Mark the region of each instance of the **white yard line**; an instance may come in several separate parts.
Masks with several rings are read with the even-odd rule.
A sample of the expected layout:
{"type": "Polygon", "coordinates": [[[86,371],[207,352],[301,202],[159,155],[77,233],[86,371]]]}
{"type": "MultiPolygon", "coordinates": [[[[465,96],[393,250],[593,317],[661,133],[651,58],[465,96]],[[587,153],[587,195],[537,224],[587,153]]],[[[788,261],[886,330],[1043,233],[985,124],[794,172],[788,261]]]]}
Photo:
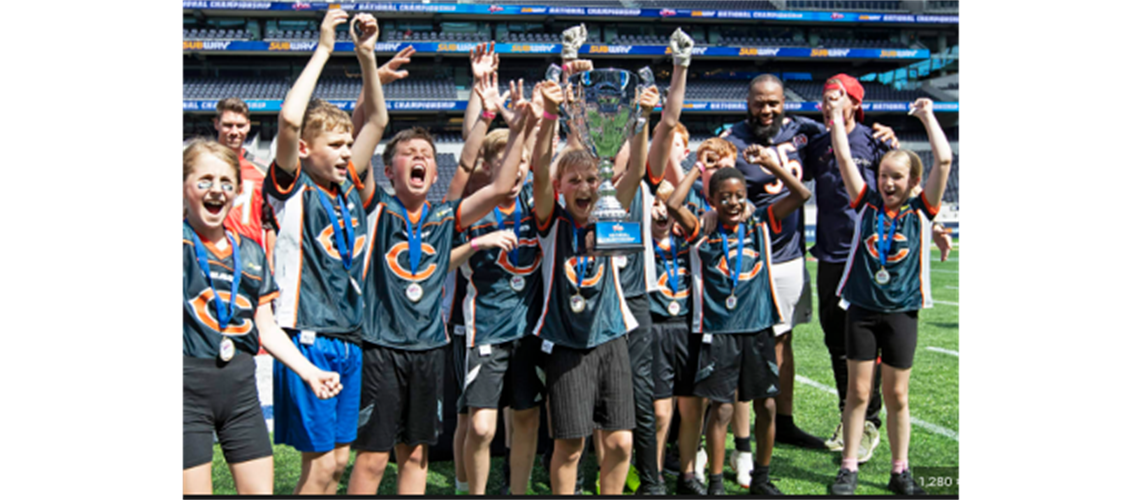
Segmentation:
{"type": "Polygon", "coordinates": [[[945,286],[946,289],[958,290],[959,288],[960,287],[954,286],[945,286]]]}
{"type": "Polygon", "coordinates": [[[932,301],[937,304],[951,305],[959,308],[959,304],[956,302],[945,301],[937,300],[932,301]]]}
{"type": "Polygon", "coordinates": [[[935,269],[931,269],[932,272],[943,273],[947,273],[958,274],[958,270],[951,270],[935,269]]]}
{"type": "MultiPolygon", "coordinates": [[[[917,418],[912,413],[910,419],[913,425],[923,428],[936,434],[942,435],[950,438],[959,441],[958,433],[956,431],[927,422],[917,418]]],[[[800,375],[796,375],[796,381],[828,392],[837,395],[838,393],[834,388],[820,383],[800,375]]]]}
{"type": "Polygon", "coordinates": [[[954,356],[959,357],[958,351],[940,348],[938,347],[929,346],[925,349],[932,351],[938,352],[954,356]]]}

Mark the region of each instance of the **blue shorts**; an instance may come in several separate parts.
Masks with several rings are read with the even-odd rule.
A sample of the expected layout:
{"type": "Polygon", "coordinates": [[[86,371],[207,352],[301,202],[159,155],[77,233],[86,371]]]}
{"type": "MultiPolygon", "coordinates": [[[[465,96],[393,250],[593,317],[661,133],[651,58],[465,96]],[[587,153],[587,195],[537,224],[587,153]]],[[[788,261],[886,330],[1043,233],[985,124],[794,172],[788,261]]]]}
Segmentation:
{"type": "Polygon", "coordinates": [[[319,369],[339,373],[342,390],[334,398],[319,400],[306,382],[276,359],[273,366],[274,392],[274,443],[287,444],[302,452],[325,452],[333,450],[336,444],[348,444],[356,439],[359,413],[362,365],[362,352],[360,346],[351,343],[317,334],[314,345],[301,345],[299,332],[290,332],[292,341],[304,357],[319,369]]]}

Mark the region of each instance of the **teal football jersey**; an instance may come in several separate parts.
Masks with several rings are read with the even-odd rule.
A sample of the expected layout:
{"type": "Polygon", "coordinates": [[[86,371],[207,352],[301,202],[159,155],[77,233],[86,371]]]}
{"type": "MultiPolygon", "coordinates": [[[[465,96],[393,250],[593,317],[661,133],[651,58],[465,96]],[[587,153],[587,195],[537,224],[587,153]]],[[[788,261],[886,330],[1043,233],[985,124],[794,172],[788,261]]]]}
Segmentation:
{"type": "Polygon", "coordinates": [[[663,317],[675,316],[680,317],[685,317],[689,314],[691,299],[691,278],[689,253],[690,249],[688,242],[683,238],[670,234],[665,243],[653,241],[655,256],[654,262],[657,278],[657,290],[649,293],[651,314],[663,317]],[[670,312],[670,305],[673,301],[677,303],[673,310],[676,314],[670,312]]]}
{"type": "Polygon", "coordinates": [[[768,229],[771,210],[757,211],[737,228],[726,229],[715,223],[714,227],[706,227],[704,218],[700,218],[700,225],[689,238],[692,245],[690,267],[694,274],[693,278],[692,331],[696,333],[721,334],[754,333],[768,328],[782,320],[771,270],[771,243],[768,229]],[[733,285],[732,275],[738,275],[737,284],[733,285]],[[728,251],[726,259],[725,242],[726,234],[728,251]],[[728,307],[735,300],[735,308],[728,307]]]}
{"type": "Polygon", "coordinates": [[[231,232],[226,232],[237,239],[241,270],[234,270],[233,248],[227,247],[226,251],[220,251],[208,242],[203,242],[214,289],[197,261],[193,231],[187,224],[183,224],[183,342],[183,356],[210,359],[218,356],[223,335],[233,341],[236,349],[255,355],[259,352],[259,333],[254,322],[256,308],[277,298],[278,292],[263,250],[255,241],[231,232]],[[229,307],[234,276],[238,271],[241,275],[237,298],[233,301],[233,315],[223,330],[219,323],[215,294],[229,307]]]}
{"type": "Polygon", "coordinates": [[[462,303],[467,346],[498,344],[518,339],[533,330],[540,313],[540,302],[543,285],[540,271],[542,252],[539,243],[538,229],[533,214],[533,189],[530,184],[525,184],[512,210],[506,211],[497,208],[474,224],[465,232],[468,240],[504,229],[515,232],[519,246],[511,253],[495,247],[480,249],[460,267],[466,282],[466,289],[462,303]]]}
{"type": "Polygon", "coordinates": [[[629,207],[628,214],[632,221],[641,223],[642,241],[645,243],[640,251],[615,257],[624,296],[628,298],[640,297],[648,292],[656,291],[656,268],[653,263],[653,258],[651,225],[651,210],[653,197],[647,183],[643,180],[639,185],[637,192],[629,207]]]}
{"type": "Polygon", "coordinates": [[[938,214],[938,208],[930,206],[923,193],[906,201],[897,214],[884,213],[880,193],[865,188],[852,205],[858,213],[857,223],[845,269],[837,293],[845,303],[857,305],[865,309],[887,313],[917,310],[933,306],[930,288],[930,239],[932,219],[938,214]],[[880,213],[882,225],[881,233],[884,240],[891,240],[885,259],[881,259],[880,246],[880,213]],[[887,271],[887,283],[879,283],[875,278],[881,269],[887,271]],[[894,236],[890,236],[893,218],[895,227],[894,236]]]}
{"type": "Polygon", "coordinates": [[[317,184],[299,167],[294,178],[273,163],[263,186],[266,199],[273,212],[279,230],[274,250],[274,275],[281,291],[276,303],[276,319],[281,327],[296,330],[311,330],[324,335],[359,344],[362,324],[362,275],[365,257],[364,249],[367,238],[365,215],[372,200],[362,200],[359,191],[363,186],[356,176],[354,166],[349,165],[350,178],[340,185],[335,193],[317,184]],[[347,251],[351,251],[351,267],[346,269],[338,247],[348,233],[344,223],[343,210],[347,211],[351,219],[352,243],[345,242],[347,251]]]}
{"type": "Polygon", "coordinates": [[[368,215],[369,239],[366,251],[365,276],[365,314],[363,338],[369,343],[405,350],[427,350],[445,345],[449,342],[441,310],[451,251],[459,231],[459,209],[461,199],[435,205],[425,202],[421,209],[420,219],[412,223],[412,231],[408,229],[408,220],[398,199],[378,187],[375,194],[379,199],[368,215]],[[418,223],[421,238],[419,261],[413,269],[413,251],[408,239],[418,223]]]}
{"type": "Polygon", "coordinates": [[[542,268],[544,287],[541,318],[534,331],[536,335],[557,345],[579,349],[592,348],[619,337],[639,325],[627,305],[611,258],[587,256],[585,242],[586,230],[577,227],[570,214],[556,203],[546,227],[539,227],[539,239],[542,252],[542,268]],[[572,307],[575,295],[580,295],[583,306],[581,312],[575,312],[572,307]]]}

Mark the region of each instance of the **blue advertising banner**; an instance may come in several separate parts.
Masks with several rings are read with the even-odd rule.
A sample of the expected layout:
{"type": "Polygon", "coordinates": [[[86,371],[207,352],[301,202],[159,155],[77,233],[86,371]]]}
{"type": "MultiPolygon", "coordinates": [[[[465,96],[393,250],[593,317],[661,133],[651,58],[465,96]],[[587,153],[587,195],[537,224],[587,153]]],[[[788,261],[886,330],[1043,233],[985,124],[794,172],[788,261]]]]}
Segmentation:
{"type": "MultiPolygon", "coordinates": [[[[702,46],[693,48],[693,56],[797,58],[893,59],[929,59],[930,51],[926,49],[856,49],[834,48],[825,49],[793,47],[724,47],[702,46]]],[[[183,40],[183,50],[207,52],[220,51],[312,52],[317,46],[317,40],[280,42],[252,41],[225,41],[183,40]]],[[[468,54],[478,42],[378,42],[375,50],[380,53],[394,53],[408,46],[414,47],[417,53],[429,54],[440,53],[468,54]]],[[[603,55],[621,55],[662,56],[671,54],[671,49],[667,46],[607,45],[594,45],[586,44],[578,50],[585,57],[603,55]]],[[[496,43],[494,52],[504,54],[560,54],[562,45],[553,43],[496,43]]],[[[337,42],[334,47],[335,52],[353,52],[352,42],[337,42]]]]}
{"type": "Polygon", "coordinates": [[[959,15],[925,15],[919,14],[765,10],[758,11],[732,10],[655,9],[604,7],[494,5],[474,4],[366,2],[361,3],[229,1],[183,0],[183,9],[219,10],[278,11],[318,11],[336,7],[352,11],[452,14],[456,15],[549,16],[609,17],[668,18],[694,18],[854,23],[959,24],[959,15]]]}
{"type": "MultiPolygon", "coordinates": [[[[432,101],[389,100],[385,101],[387,109],[395,111],[466,111],[467,101],[436,100],[432,101]]],[[[745,101],[686,101],[682,108],[687,112],[722,112],[727,111],[746,112],[747,106],[745,101]]],[[[867,112],[908,112],[909,102],[868,102],[863,104],[867,112]]],[[[245,100],[251,112],[280,112],[282,100],[245,100]]],[[[215,111],[216,100],[183,100],[183,111],[215,111]]],[[[819,109],[817,103],[787,101],[785,105],[785,112],[813,112],[819,109]]],[[[935,102],[934,109],[938,112],[959,112],[959,102],[935,102]]],[[[353,110],[355,102],[348,100],[330,100],[329,102],[344,110],[353,110]]],[[[654,112],[660,112],[662,107],[658,106],[654,112]]]]}

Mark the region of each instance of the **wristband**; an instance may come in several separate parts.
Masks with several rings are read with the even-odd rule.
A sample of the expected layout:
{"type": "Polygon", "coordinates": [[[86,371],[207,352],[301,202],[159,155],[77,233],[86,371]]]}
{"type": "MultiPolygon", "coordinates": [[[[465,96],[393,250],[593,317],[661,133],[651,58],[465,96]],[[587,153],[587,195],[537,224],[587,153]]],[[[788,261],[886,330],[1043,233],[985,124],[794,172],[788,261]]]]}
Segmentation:
{"type": "Polygon", "coordinates": [[[477,239],[472,239],[470,243],[472,250],[478,250],[478,248],[477,239]]]}
{"type": "Polygon", "coordinates": [[[544,110],[543,113],[543,118],[547,120],[558,120],[558,116],[544,110]]]}
{"type": "Polygon", "coordinates": [[[484,118],[489,120],[493,120],[497,117],[497,113],[484,110],[481,115],[484,118]]]}

